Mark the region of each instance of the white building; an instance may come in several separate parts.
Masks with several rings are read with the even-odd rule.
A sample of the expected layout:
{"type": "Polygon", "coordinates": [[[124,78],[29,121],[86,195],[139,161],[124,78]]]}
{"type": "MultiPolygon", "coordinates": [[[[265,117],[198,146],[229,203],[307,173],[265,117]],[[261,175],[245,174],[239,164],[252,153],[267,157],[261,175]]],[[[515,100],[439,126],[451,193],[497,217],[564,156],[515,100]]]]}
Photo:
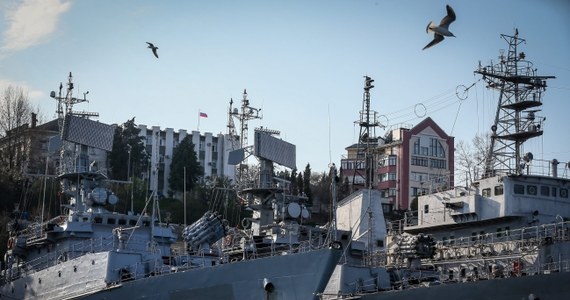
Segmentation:
{"type": "MultiPolygon", "coordinates": [[[[137,125],[140,130],[139,135],[144,138],[146,150],[150,156],[155,150],[158,153],[157,158],[151,158],[151,165],[158,164],[158,188],[159,194],[168,195],[169,187],[170,167],[174,150],[180,143],[185,138],[190,135],[199,162],[203,169],[204,178],[211,177],[220,177],[224,176],[234,180],[235,178],[235,166],[227,164],[227,159],[232,147],[228,134],[222,134],[214,135],[208,132],[202,134],[198,131],[193,131],[189,134],[186,130],[181,129],[177,132],[170,128],[166,128],[161,130],[159,126],[153,126],[149,128],[145,125],[137,125]]],[[[153,177],[151,176],[150,186],[154,186],[153,177]]]]}

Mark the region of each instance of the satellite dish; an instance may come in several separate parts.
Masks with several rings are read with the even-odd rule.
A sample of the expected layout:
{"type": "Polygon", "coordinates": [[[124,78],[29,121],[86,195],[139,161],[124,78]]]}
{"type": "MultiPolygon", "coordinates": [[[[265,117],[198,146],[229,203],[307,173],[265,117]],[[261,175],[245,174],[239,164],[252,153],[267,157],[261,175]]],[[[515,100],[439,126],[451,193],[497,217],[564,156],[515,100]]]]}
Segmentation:
{"type": "Polygon", "coordinates": [[[529,153],[525,154],[524,158],[523,158],[526,163],[527,161],[527,163],[533,160],[533,154],[531,152],[527,152],[529,153]]]}
{"type": "Polygon", "coordinates": [[[497,127],[496,125],[492,125],[491,128],[491,129],[494,133],[495,131],[496,133],[497,127]]]}

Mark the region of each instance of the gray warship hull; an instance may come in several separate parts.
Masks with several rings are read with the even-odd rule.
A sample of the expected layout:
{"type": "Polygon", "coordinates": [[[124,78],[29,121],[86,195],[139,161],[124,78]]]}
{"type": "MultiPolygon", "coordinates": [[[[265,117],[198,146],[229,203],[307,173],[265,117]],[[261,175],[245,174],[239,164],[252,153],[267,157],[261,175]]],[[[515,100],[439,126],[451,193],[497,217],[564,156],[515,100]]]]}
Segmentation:
{"type": "Polygon", "coordinates": [[[201,267],[197,266],[182,271],[166,270],[138,279],[123,278],[118,275],[122,264],[138,260],[138,254],[124,253],[112,251],[88,254],[47,269],[24,276],[7,284],[2,287],[2,296],[12,299],[166,299],[314,299],[317,293],[322,292],[342,252],[336,249],[321,249],[308,252],[280,255],[201,267]]]}
{"type": "Polygon", "coordinates": [[[390,291],[368,295],[364,294],[358,297],[359,299],[376,300],[374,299],[391,300],[420,299],[426,300],[445,299],[480,300],[510,300],[529,299],[533,300],[537,297],[543,300],[548,299],[567,299],[570,294],[570,288],[567,286],[570,281],[570,272],[558,272],[556,273],[517,277],[504,278],[489,280],[482,280],[474,282],[442,284],[424,288],[418,288],[399,291],[390,291]]]}

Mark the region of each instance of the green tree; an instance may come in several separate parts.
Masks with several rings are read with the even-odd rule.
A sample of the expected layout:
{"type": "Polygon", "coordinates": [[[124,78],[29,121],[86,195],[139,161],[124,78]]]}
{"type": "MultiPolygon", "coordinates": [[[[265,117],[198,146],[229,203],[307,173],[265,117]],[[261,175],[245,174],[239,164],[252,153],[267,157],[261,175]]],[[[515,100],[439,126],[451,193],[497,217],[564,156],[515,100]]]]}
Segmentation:
{"type": "Polygon", "coordinates": [[[186,183],[186,189],[190,190],[195,186],[199,179],[203,174],[203,170],[199,164],[195,150],[190,136],[186,136],[181,142],[173,151],[169,181],[170,190],[177,192],[184,192],[184,183],[186,183]]]}
{"type": "Polygon", "coordinates": [[[297,176],[296,181],[297,189],[298,193],[296,194],[300,195],[302,194],[304,189],[303,185],[304,183],[303,177],[303,173],[298,173],[297,176]]]}
{"type": "Polygon", "coordinates": [[[129,180],[133,176],[139,177],[146,172],[146,169],[148,161],[148,155],[146,152],[143,137],[139,136],[140,130],[135,123],[135,118],[132,118],[121,125],[116,127],[113,144],[113,148],[108,157],[111,178],[117,180],[129,180]]]}
{"type": "Polygon", "coordinates": [[[297,169],[295,168],[296,169],[292,169],[290,174],[291,190],[292,195],[298,195],[299,193],[299,191],[297,181],[297,169]]]}
{"type": "Polygon", "coordinates": [[[310,206],[312,204],[313,196],[311,184],[311,170],[310,165],[308,162],[304,171],[303,176],[303,192],[308,198],[310,206]]]}

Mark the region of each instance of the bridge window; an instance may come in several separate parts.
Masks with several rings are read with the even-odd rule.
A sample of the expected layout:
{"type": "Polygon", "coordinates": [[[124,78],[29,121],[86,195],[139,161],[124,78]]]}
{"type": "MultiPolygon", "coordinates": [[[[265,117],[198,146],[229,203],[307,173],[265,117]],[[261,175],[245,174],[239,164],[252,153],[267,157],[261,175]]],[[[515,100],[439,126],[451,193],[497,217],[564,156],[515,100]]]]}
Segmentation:
{"type": "Polygon", "coordinates": [[[563,198],[568,198],[568,189],[562,188],[560,190],[560,197],[563,198]]]}
{"type": "Polygon", "coordinates": [[[540,189],[540,195],[543,196],[550,196],[550,188],[547,186],[541,186],[540,189]]]}
{"type": "Polygon", "coordinates": [[[517,194],[524,194],[525,189],[524,185],[519,184],[515,184],[514,187],[514,193],[517,194]]]}
{"type": "Polygon", "coordinates": [[[496,196],[503,195],[504,191],[503,192],[503,187],[502,185],[498,185],[494,187],[494,195],[496,196]]]}

